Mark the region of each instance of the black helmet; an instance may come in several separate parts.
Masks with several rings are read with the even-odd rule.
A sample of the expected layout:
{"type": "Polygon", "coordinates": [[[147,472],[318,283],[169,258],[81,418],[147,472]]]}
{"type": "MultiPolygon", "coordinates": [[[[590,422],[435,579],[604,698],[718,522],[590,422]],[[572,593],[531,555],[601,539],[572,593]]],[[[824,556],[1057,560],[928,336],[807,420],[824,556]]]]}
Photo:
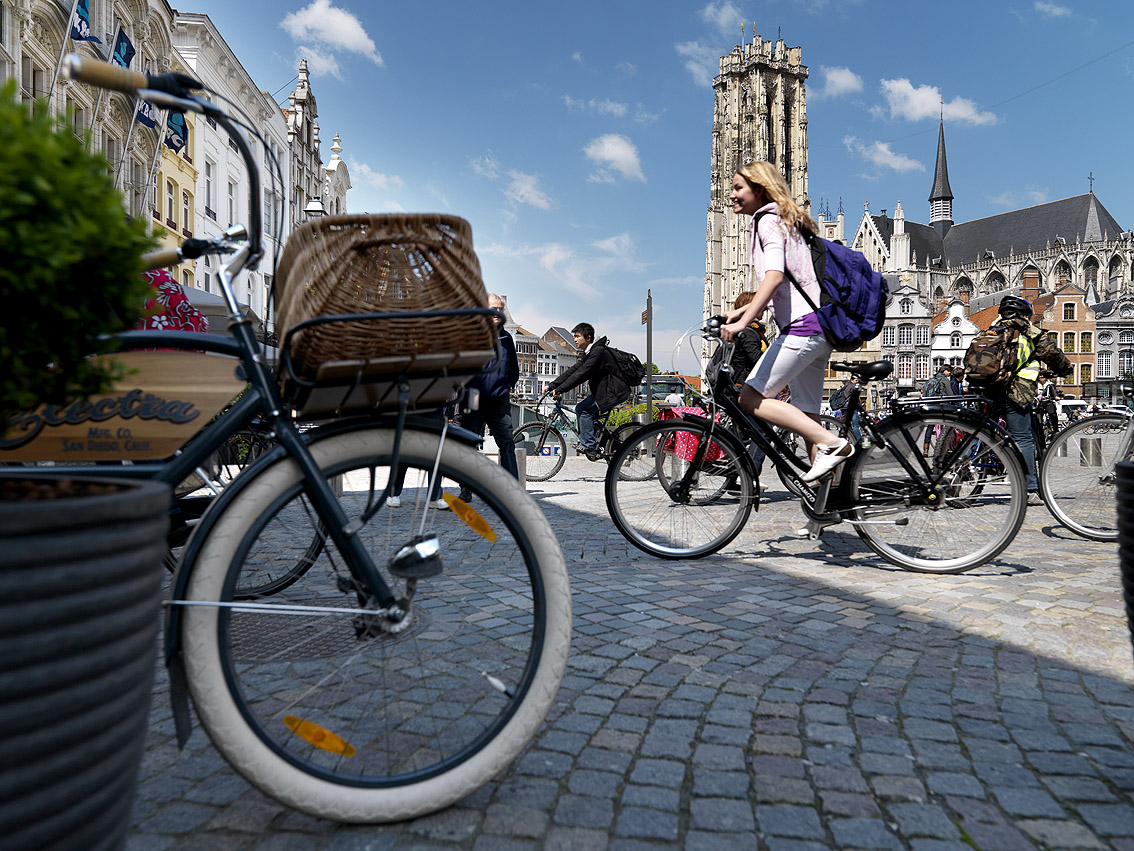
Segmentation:
{"type": "Polygon", "coordinates": [[[1003,317],[1018,316],[1025,318],[1030,318],[1033,314],[1032,306],[1025,298],[1010,294],[1005,296],[1000,302],[999,307],[999,315],[1003,317]]]}

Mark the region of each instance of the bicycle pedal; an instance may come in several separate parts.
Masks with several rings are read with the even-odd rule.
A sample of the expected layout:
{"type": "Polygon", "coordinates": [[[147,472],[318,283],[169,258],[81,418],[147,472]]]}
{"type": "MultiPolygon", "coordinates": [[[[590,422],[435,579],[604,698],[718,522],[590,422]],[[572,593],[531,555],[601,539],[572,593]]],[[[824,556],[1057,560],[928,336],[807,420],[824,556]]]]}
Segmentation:
{"type": "Polygon", "coordinates": [[[405,579],[421,579],[439,575],[444,571],[440,553],[439,540],[435,534],[427,534],[414,537],[398,551],[388,564],[388,568],[393,575],[405,579]]]}

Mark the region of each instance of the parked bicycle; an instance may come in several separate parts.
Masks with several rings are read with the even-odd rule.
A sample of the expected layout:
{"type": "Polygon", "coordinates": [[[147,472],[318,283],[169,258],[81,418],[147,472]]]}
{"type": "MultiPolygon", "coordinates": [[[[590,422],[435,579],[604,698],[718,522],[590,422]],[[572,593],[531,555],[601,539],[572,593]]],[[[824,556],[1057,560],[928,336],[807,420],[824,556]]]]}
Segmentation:
{"type": "MultiPolygon", "coordinates": [[[[965,396],[971,407],[959,408],[935,400],[891,400],[889,415],[876,424],[864,416],[861,423],[871,446],[861,446],[841,468],[809,485],[800,476],[811,467],[808,458],[795,455],[771,427],[741,408],[727,367],[717,367],[706,374],[712,405],[728,416],[737,435],[720,425],[712,415],[659,423],[639,429],[623,446],[606,476],[605,496],[611,516],[619,530],[640,549],[666,559],[696,558],[715,552],[738,536],[758,501],[753,480],[754,468],[743,441],[752,440],[801,496],[801,507],[808,518],[807,535],[814,540],[829,526],[847,522],[873,551],[904,569],[935,573],[961,573],[989,561],[1007,547],[1021,526],[1027,506],[1024,469],[1006,432],[987,418],[987,401],[965,396]],[[962,437],[938,464],[923,452],[922,435],[939,425],[958,433],[962,437]],[[613,471],[648,467],[655,475],[626,479],[613,471]],[[979,494],[965,486],[979,475],[982,479],[979,494]],[[986,472],[995,464],[1001,473],[986,472]]],[[[831,368],[876,381],[892,373],[892,363],[881,361],[866,364],[832,363],[831,368]]],[[[720,317],[713,317],[703,332],[719,341],[720,317]]],[[[852,410],[863,410],[857,390],[849,403],[852,410]]]]}
{"type": "MultiPolygon", "coordinates": [[[[1134,459],[1134,411],[1128,410],[1124,413],[1109,411],[1077,418],[1053,436],[1039,469],[1039,485],[1048,510],[1056,520],[1078,535],[1095,541],[1116,541],[1118,537],[1116,498],[1116,463],[1134,459]]],[[[1124,399],[1134,400],[1134,384],[1124,382],[1120,386],[1124,399]]]]}
{"type": "MultiPolygon", "coordinates": [[[[547,395],[538,400],[535,407],[536,421],[521,426],[514,431],[515,444],[526,451],[526,478],[533,481],[545,481],[554,477],[563,468],[568,452],[564,432],[577,435],[577,418],[573,409],[564,405],[560,399],[555,398],[551,413],[547,415],[540,412],[547,395]]],[[[628,423],[608,431],[607,424],[613,412],[608,411],[599,415],[595,425],[600,459],[609,463],[626,440],[640,426],[635,423],[628,423]]]]}
{"type": "MultiPolygon", "coordinates": [[[[402,275],[398,263],[451,261],[444,240],[472,246],[466,223],[454,217],[335,217],[304,225],[291,239],[318,229],[320,248],[353,238],[333,263],[373,263],[354,280],[371,283],[401,309],[312,317],[281,332],[282,382],[268,369],[248,321],[237,305],[232,281],[261,260],[261,195],[257,158],[233,116],[192,91],[204,86],[181,74],[145,75],[71,55],[66,62],[72,78],[146,99],[162,108],[203,113],[225,131],[244,160],[249,179],[248,226],[234,225],[217,239],[195,243],[195,255],[233,253],[216,277],[228,308],[230,335],[151,331],[122,333],[122,348],[167,350],[127,353],[140,367],[130,378],[145,389],[147,357],[162,356],[195,384],[158,411],[183,418],[192,437],[177,437],[177,452],[73,468],[77,472],[182,482],[255,421],[270,430],[274,441],[211,500],[183,549],[169,591],[165,636],[175,722],[182,744],[189,732],[186,686],[203,726],[218,749],[248,781],[273,798],[315,816],[354,823],[404,819],[442,808],[471,792],[502,769],[526,746],[550,707],[566,666],[572,622],[566,566],[553,529],[517,481],[477,452],[475,436],[418,412],[435,408],[491,358],[493,312],[483,307],[451,309],[413,308],[425,276],[402,275]],[[440,325],[484,346],[314,365],[307,373],[294,354],[329,330],[338,341],[350,323],[364,323],[367,338],[449,340],[449,334],[427,333],[440,325]],[[250,601],[236,593],[291,567],[325,534],[326,545],[293,583],[250,601]],[[239,373],[213,409],[221,413],[202,430],[193,424],[211,417],[194,403],[197,385],[239,373]],[[317,410],[354,412],[300,432],[291,409],[317,410]],[[476,508],[444,493],[445,511],[435,507],[443,480],[476,495],[476,508]],[[405,472],[400,509],[385,505],[400,471],[405,472]],[[409,227],[431,228],[434,239],[417,240],[409,227]]],[[[128,420],[163,430],[170,423],[128,420]]],[[[191,256],[179,248],[169,262],[191,256]]],[[[303,277],[313,290],[321,277],[303,277]]]]}

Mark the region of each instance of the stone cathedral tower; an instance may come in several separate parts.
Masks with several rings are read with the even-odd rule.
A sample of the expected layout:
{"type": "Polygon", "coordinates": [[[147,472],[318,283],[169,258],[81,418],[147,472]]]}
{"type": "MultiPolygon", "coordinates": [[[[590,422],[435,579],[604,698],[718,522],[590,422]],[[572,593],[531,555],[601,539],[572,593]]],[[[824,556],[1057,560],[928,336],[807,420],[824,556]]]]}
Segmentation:
{"type": "Polygon", "coordinates": [[[708,210],[706,270],[704,309],[706,317],[720,313],[748,283],[748,218],[734,215],[728,199],[736,167],[751,160],[766,160],[778,166],[799,205],[809,210],[807,172],[808,156],[805,81],[809,72],[801,62],[801,47],[787,48],[781,38],[772,43],[755,34],[751,42],[737,47],[720,59],[720,73],[713,81],[715,97],[712,133],[710,198],[708,210]]]}

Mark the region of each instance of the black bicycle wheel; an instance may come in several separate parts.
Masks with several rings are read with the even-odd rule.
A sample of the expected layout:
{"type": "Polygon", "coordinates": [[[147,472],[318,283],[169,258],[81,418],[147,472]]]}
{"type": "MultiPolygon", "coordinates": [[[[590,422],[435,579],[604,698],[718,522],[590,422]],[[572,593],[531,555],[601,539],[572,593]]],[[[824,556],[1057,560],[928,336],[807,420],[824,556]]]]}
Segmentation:
{"type": "Polygon", "coordinates": [[[619,451],[606,474],[605,493],[608,509],[618,530],[637,547],[658,557],[672,559],[695,558],[718,551],[738,535],[750,515],[754,501],[754,485],[744,458],[744,447],[730,433],[717,429],[713,433],[709,448],[698,463],[696,447],[710,437],[707,423],[670,420],[639,428],[619,451]]]}
{"type": "Polygon", "coordinates": [[[475,497],[474,508],[448,494],[449,511],[436,508],[428,482],[439,445],[437,435],[405,431],[400,458],[407,470],[399,508],[386,507],[364,519],[388,482],[393,436],[389,430],[368,429],[331,436],[310,446],[323,474],[344,480],[341,504],[408,614],[398,621],[362,607],[344,560],[332,542],[297,582],[267,600],[221,608],[250,566],[269,561],[293,562],[315,530],[301,525],[303,481],[290,459],[269,466],[243,485],[208,532],[188,585],[187,598],[200,604],[184,609],[182,629],[186,670],[197,711],[213,742],[235,768],[266,794],[304,812],[342,822],[377,822],[406,819],[447,806],[505,768],[534,734],[552,703],[566,664],[572,624],[566,566],[555,535],[538,506],[513,477],[472,448],[447,441],[440,459],[440,474],[456,488],[468,488],[475,497]],[[394,579],[388,565],[423,533],[435,537],[442,573],[417,580],[394,579]]]}
{"type": "MultiPolygon", "coordinates": [[[[638,453],[629,455],[625,457],[619,470],[619,477],[629,480],[642,480],[656,474],[649,464],[634,463],[641,458],[645,448],[640,446],[638,453]]],[[[611,448],[611,463],[613,464],[614,456],[620,448],[624,446],[643,425],[635,423],[628,423],[619,427],[608,440],[608,444],[611,448]]]]}
{"type": "Polygon", "coordinates": [[[567,449],[562,433],[556,428],[547,423],[536,422],[524,425],[514,431],[515,447],[524,449],[526,454],[526,479],[533,481],[545,481],[555,476],[562,468],[565,462],[567,449]]]}
{"type": "Polygon", "coordinates": [[[1116,463],[1134,458],[1133,434],[1128,434],[1130,419],[1117,413],[1104,413],[1075,421],[1055,435],[1040,466],[1039,483],[1048,510],[1056,520],[1081,537],[1098,541],[1116,541],[1118,537],[1116,499],[1116,463]]]}
{"type": "MultiPolygon", "coordinates": [[[[827,415],[819,415],[819,422],[827,431],[854,442],[853,434],[848,430],[843,420],[827,415]]],[[[776,431],[785,442],[794,455],[806,460],[805,443],[797,433],[786,430],[780,429],[776,431]]],[[[802,493],[780,468],[776,467],[778,477],[786,489],[796,497],[802,497],[802,493]]]]}
{"type": "Polygon", "coordinates": [[[851,518],[860,537],[879,555],[906,570],[933,573],[960,573],[990,561],[1010,544],[1022,524],[1026,509],[1026,475],[1015,449],[993,431],[948,414],[925,414],[915,421],[886,420],[879,426],[883,439],[857,451],[848,463],[851,497],[862,506],[851,518]],[[927,427],[949,431],[955,446],[941,462],[932,463],[932,485],[926,492],[922,486],[931,483],[922,473],[915,481],[897,459],[903,456],[915,470],[922,470],[923,442],[927,427]]]}

